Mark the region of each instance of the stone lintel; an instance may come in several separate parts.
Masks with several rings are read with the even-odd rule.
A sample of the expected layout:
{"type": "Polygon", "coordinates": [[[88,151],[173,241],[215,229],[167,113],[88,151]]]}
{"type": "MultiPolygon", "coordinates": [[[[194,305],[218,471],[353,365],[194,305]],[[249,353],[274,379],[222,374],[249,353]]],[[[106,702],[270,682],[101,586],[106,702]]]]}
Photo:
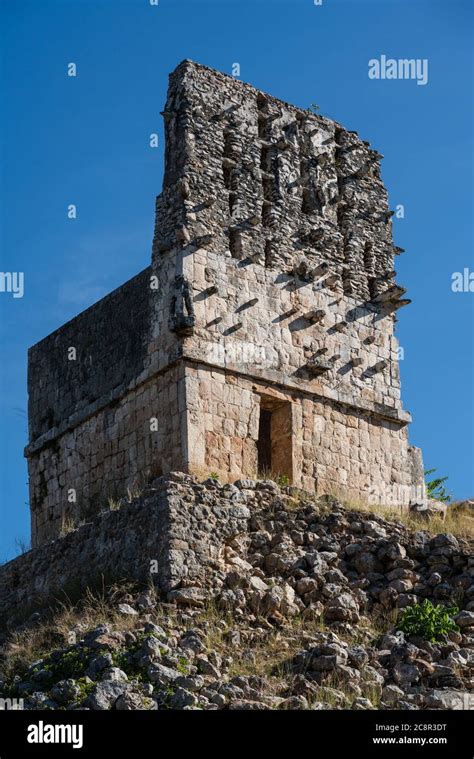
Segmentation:
{"type": "Polygon", "coordinates": [[[371,404],[366,403],[347,394],[340,393],[332,388],[327,388],[328,392],[323,392],[327,389],[322,386],[317,390],[312,390],[275,370],[267,370],[260,372],[257,367],[252,367],[252,371],[245,371],[236,366],[228,364],[224,367],[189,355],[184,355],[183,360],[187,363],[205,367],[212,371],[217,371],[246,378],[250,381],[257,381],[265,383],[274,388],[282,388],[288,393],[295,392],[313,399],[340,405],[353,410],[369,414],[371,416],[384,421],[389,421],[402,427],[412,422],[412,418],[409,412],[395,409],[375,403],[371,404]]]}

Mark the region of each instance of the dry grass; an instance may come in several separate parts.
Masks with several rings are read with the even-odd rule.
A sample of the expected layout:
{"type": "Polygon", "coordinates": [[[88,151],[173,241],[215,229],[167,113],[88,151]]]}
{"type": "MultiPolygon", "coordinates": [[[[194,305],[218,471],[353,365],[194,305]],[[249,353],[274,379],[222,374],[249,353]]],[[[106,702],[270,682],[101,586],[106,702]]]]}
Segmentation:
{"type": "MultiPolygon", "coordinates": [[[[241,641],[239,653],[236,655],[235,645],[229,642],[228,633],[239,626],[238,620],[230,614],[224,614],[211,602],[193,619],[192,627],[199,627],[203,629],[205,644],[208,649],[217,651],[221,656],[234,658],[229,670],[231,676],[248,676],[257,675],[266,677],[274,694],[288,689],[293,677],[289,664],[295,655],[309,646],[317,633],[329,631],[322,616],[308,614],[298,615],[289,619],[280,627],[274,627],[264,618],[257,619],[256,624],[257,630],[250,631],[251,639],[241,641]]],[[[375,639],[393,627],[396,614],[387,613],[380,611],[375,617],[354,627],[350,634],[338,633],[339,638],[353,645],[375,639]]],[[[344,690],[340,683],[337,690],[344,690]]],[[[334,687],[328,682],[328,687],[334,687]]]]}
{"type": "MultiPolygon", "coordinates": [[[[207,650],[233,659],[228,672],[230,676],[261,676],[266,678],[268,695],[282,695],[290,690],[294,676],[290,664],[296,653],[310,647],[316,634],[328,630],[322,617],[308,613],[285,620],[279,627],[272,626],[266,618],[257,618],[252,628],[245,625],[245,618],[220,610],[213,602],[209,603],[194,615],[185,615],[187,629],[200,629],[207,650]],[[228,633],[238,630],[242,637],[238,647],[230,641],[228,633]]],[[[117,610],[117,604],[136,588],[122,585],[94,592],[88,590],[78,605],[64,603],[49,620],[34,628],[13,635],[5,647],[2,675],[9,682],[15,674],[21,674],[33,662],[48,655],[54,650],[72,645],[90,630],[103,623],[110,625],[114,630],[132,631],[143,626],[143,616],[121,615],[117,610]]],[[[375,639],[393,627],[395,619],[393,614],[380,609],[370,620],[363,620],[346,635],[338,633],[339,637],[353,645],[375,639]]],[[[334,707],[349,707],[355,697],[349,686],[335,677],[328,676],[323,685],[317,687],[313,700],[323,701],[334,707]],[[344,704],[334,690],[344,694],[344,704]]],[[[183,626],[180,610],[158,602],[149,612],[149,618],[166,629],[183,626]]],[[[363,693],[377,707],[377,693],[368,693],[369,687],[363,693]]],[[[147,593],[155,594],[151,586],[147,593]]]]}
{"type": "Polygon", "coordinates": [[[291,481],[289,477],[285,474],[274,470],[268,469],[263,469],[256,473],[254,479],[259,481],[268,480],[272,481],[281,487],[291,486],[291,481]]]}
{"type": "Polygon", "coordinates": [[[63,538],[63,537],[76,530],[77,526],[73,518],[68,516],[63,516],[61,523],[61,525],[59,537],[63,538]]]}
{"type": "Polygon", "coordinates": [[[126,492],[127,494],[127,500],[130,504],[134,500],[140,498],[143,493],[145,488],[136,484],[131,487],[128,487],[126,492]]]}
{"type": "Polygon", "coordinates": [[[68,601],[60,603],[58,608],[47,621],[23,631],[13,633],[5,645],[3,651],[4,660],[0,667],[3,676],[8,679],[18,672],[24,671],[32,662],[48,655],[55,649],[69,646],[73,644],[90,630],[99,625],[107,623],[117,630],[131,630],[139,624],[138,617],[120,614],[116,609],[116,605],[127,589],[124,585],[108,590],[94,591],[86,590],[83,599],[75,606],[68,601]]]}
{"type": "MultiPolygon", "coordinates": [[[[219,652],[223,656],[233,656],[234,660],[229,669],[229,676],[264,676],[267,681],[267,691],[269,695],[283,695],[291,690],[295,676],[291,669],[291,661],[298,652],[308,648],[317,633],[328,630],[322,617],[316,616],[300,615],[292,618],[281,628],[271,627],[264,619],[256,621],[262,631],[246,643],[241,643],[241,649],[236,656],[235,647],[227,641],[226,632],[234,628],[236,623],[232,616],[223,617],[215,607],[210,605],[200,615],[198,624],[203,624],[206,631],[206,643],[208,647],[219,652]]],[[[350,683],[346,683],[336,674],[327,674],[322,685],[317,686],[310,702],[324,702],[331,708],[350,708],[356,696],[350,683]]],[[[392,629],[395,621],[396,613],[380,611],[368,624],[354,627],[353,633],[346,635],[338,633],[339,638],[353,645],[375,639],[392,629]]],[[[380,691],[370,683],[361,681],[362,695],[370,700],[374,708],[378,708],[380,701],[380,691]]]]}
{"type": "Polygon", "coordinates": [[[406,508],[393,506],[386,506],[379,504],[369,504],[365,502],[354,500],[340,500],[349,510],[363,512],[368,514],[372,513],[390,521],[398,521],[412,531],[425,530],[433,534],[450,533],[458,537],[469,540],[474,539],[474,519],[468,512],[458,509],[454,506],[448,506],[445,520],[435,517],[429,520],[409,512],[406,508]]]}
{"type": "Polygon", "coordinates": [[[264,617],[257,620],[254,628],[247,628],[243,631],[238,617],[230,613],[219,610],[214,603],[210,602],[192,619],[190,626],[194,629],[198,628],[202,630],[203,638],[207,649],[217,651],[221,656],[234,658],[229,671],[230,676],[245,675],[259,675],[279,679],[283,675],[285,662],[293,657],[295,653],[303,648],[314,632],[324,630],[324,624],[320,618],[308,618],[304,621],[301,617],[295,617],[280,628],[273,627],[264,617]],[[239,646],[239,652],[236,656],[236,646],[230,641],[228,635],[234,630],[238,630],[244,636],[239,646]]]}
{"type": "Polygon", "coordinates": [[[120,499],[109,497],[108,500],[108,508],[113,511],[116,510],[120,509],[121,505],[121,503],[120,499]]]}
{"type": "Polygon", "coordinates": [[[135,484],[130,487],[127,487],[125,494],[121,497],[115,496],[109,496],[107,500],[107,505],[110,510],[119,510],[124,503],[131,503],[135,500],[139,499],[143,494],[145,490],[145,486],[142,486],[138,484],[135,484]]]}
{"type": "Polygon", "coordinates": [[[388,633],[394,629],[396,625],[400,610],[396,608],[388,609],[381,606],[375,606],[370,617],[370,630],[374,640],[388,633]]]}

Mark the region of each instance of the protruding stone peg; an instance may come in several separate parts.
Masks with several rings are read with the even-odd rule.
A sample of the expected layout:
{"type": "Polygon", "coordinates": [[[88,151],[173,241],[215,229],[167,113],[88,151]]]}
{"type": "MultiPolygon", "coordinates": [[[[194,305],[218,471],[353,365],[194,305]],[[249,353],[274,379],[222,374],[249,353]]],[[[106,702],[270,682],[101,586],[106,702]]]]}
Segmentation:
{"type": "Polygon", "coordinates": [[[395,311],[405,306],[410,304],[412,302],[411,299],[401,299],[391,303],[391,311],[395,311]]]}
{"type": "Polygon", "coordinates": [[[224,156],[222,162],[225,167],[231,168],[235,168],[237,166],[237,162],[230,158],[226,156],[224,156]]]}
{"type": "Polygon", "coordinates": [[[385,303],[391,301],[397,301],[406,293],[406,289],[398,285],[392,285],[387,289],[375,296],[373,300],[377,303],[385,303]]]}
{"type": "Polygon", "coordinates": [[[259,301],[258,297],[254,297],[256,298],[250,299],[251,300],[245,302],[235,310],[239,313],[248,309],[255,305],[259,301]]]}
{"type": "Polygon", "coordinates": [[[328,371],[332,368],[331,363],[323,359],[320,356],[316,355],[308,359],[306,366],[307,370],[311,375],[316,376],[323,374],[328,371]]]}
{"type": "Polygon", "coordinates": [[[179,182],[178,186],[179,190],[180,193],[183,198],[188,198],[190,194],[190,190],[189,183],[186,178],[182,178],[179,182]]]}
{"type": "Polygon", "coordinates": [[[195,238],[194,243],[199,247],[205,247],[211,243],[214,238],[214,234],[213,233],[209,233],[197,237],[195,238]]]}
{"type": "Polygon", "coordinates": [[[333,287],[339,281],[339,277],[336,273],[331,273],[324,279],[323,284],[328,287],[333,287]]]}
{"type": "Polygon", "coordinates": [[[309,311],[304,314],[304,318],[313,323],[321,322],[324,318],[326,313],[324,309],[318,309],[309,311]]]}
{"type": "Polygon", "coordinates": [[[226,334],[230,334],[234,333],[243,327],[243,323],[241,322],[237,322],[237,323],[229,327],[225,332],[226,334]]]}
{"type": "Polygon", "coordinates": [[[311,274],[311,276],[313,279],[318,276],[321,276],[327,273],[329,269],[329,264],[326,262],[321,262],[321,263],[316,266],[316,267],[312,269],[311,274]]]}
{"type": "Polygon", "coordinates": [[[216,317],[209,322],[206,326],[208,327],[215,326],[220,323],[223,320],[223,316],[217,315],[216,317]]]}
{"type": "Polygon", "coordinates": [[[190,241],[190,234],[188,229],[184,225],[177,230],[176,235],[177,240],[186,244],[190,241]]]}

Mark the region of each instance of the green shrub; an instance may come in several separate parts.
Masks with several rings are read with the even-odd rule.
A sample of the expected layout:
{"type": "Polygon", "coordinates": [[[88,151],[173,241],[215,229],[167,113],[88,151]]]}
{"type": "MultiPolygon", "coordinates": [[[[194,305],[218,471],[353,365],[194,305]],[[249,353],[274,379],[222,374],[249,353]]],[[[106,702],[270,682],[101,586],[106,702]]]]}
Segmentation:
{"type": "Polygon", "coordinates": [[[79,685],[80,692],[78,696],[78,700],[81,701],[85,700],[90,694],[94,688],[96,684],[95,682],[91,682],[87,681],[85,677],[83,677],[76,680],[76,685],[79,685]]]}
{"type": "Polygon", "coordinates": [[[439,641],[443,636],[452,631],[457,631],[459,628],[451,617],[459,612],[458,607],[446,607],[441,604],[435,605],[426,598],[422,604],[418,604],[405,608],[398,624],[398,629],[409,635],[418,636],[432,642],[439,641]]]}
{"type": "MultiPolygon", "coordinates": [[[[443,477],[441,478],[437,478],[425,481],[427,497],[433,499],[443,502],[449,502],[451,499],[449,493],[443,485],[447,481],[448,477],[443,477]]],[[[434,473],[437,469],[433,468],[425,471],[424,473],[425,477],[434,473]]]]}
{"type": "Polygon", "coordinates": [[[140,680],[147,674],[138,664],[135,659],[136,654],[139,653],[147,637],[153,637],[148,633],[143,632],[136,635],[136,640],[127,648],[113,653],[112,658],[114,666],[120,668],[127,674],[129,678],[140,680]]]}
{"type": "Polygon", "coordinates": [[[280,487],[284,487],[289,485],[290,481],[288,476],[284,474],[282,474],[277,476],[276,481],[276,482],[279,486],[280,487]]]}

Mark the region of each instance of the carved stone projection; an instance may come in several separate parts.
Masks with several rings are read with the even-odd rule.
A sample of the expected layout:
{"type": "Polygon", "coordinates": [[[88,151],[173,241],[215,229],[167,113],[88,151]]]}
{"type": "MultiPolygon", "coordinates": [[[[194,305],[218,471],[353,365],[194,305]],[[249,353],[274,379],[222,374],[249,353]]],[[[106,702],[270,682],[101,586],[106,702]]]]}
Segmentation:
{"type": "Polygon", "coordinates": [[[421,452],[408,444],[407,425],[411,418],[401,405],[395,318],[399,308],[409,302],[395,281],[394,256],[402,250],[394,246],[386,190],[380,178],[380,153],[336,122],[289,105],[235,79],[186,60],[171,74],[164,115],[166,140],[164,183],[157,204],[151,266],[29,350],[29,468],[33,543],[38,544],[57,536],[68,522],[82,519],[164,473],[178,469],[205,476],[214,471],[224,480],[263,475],[286,475],[292,484],[318,494],[328,492],[385,503],[408,504],[414,489],[423,487],[421,452]],[[68,347],[75,346],[78,360],[68,360],[68,347]]]}
{"type": "Polygon", "coordinates": [[[195,323],[194,308],[192,300],[190,287],[188,282],[183,275],[177,275],[172,286],[172,294],[170,308],[169,327],[170,331],[183,336],[192,335],[195,323]]]}

